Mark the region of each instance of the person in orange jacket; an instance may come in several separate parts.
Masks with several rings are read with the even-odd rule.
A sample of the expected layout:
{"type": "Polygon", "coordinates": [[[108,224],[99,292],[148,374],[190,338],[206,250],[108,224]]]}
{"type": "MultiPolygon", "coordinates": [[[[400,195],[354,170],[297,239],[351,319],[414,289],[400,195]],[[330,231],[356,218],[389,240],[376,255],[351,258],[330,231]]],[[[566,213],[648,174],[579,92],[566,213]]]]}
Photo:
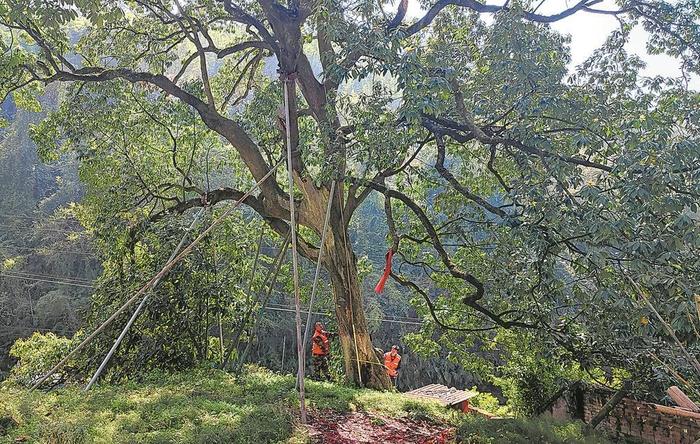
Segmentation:
{"type": "Polygon", "coordinates": [[[329,338],[335,335],[325,330],[323,324],[320,322],[316,322],[312,339],[312,363],[315,377],[319,379],[331,380],[331,377],[329,369],[328,360],[330,349],[330,342],[329,338]]]}
{"type": "Polygon", "coordinates": [[[384,365],[386,369],[387,373],[391,380],[394,387],[396,387],[396,383],[401,363],[401,357],[398,353],[398,347],[395,345],[393,345],[390,351],[384,354],[384,365]]]}

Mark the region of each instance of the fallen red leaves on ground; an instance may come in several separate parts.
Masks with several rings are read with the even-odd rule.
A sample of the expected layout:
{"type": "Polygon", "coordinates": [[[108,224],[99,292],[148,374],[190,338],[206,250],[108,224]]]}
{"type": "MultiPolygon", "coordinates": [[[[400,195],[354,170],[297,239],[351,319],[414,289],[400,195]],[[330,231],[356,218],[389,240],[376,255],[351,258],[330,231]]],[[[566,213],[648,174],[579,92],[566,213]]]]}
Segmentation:
{"type": "Polygon", "coordinates": [[[426,421],[415,420],[407,418],[389,418],[362,412],[339,413],[328,410],[314,412],[310,417],[309,431],[313,442],[327,444],[383,443],[430,444],[442,444],[451,442],[454,437],[454,430],[448,427],[434,424],[426,421]]]}

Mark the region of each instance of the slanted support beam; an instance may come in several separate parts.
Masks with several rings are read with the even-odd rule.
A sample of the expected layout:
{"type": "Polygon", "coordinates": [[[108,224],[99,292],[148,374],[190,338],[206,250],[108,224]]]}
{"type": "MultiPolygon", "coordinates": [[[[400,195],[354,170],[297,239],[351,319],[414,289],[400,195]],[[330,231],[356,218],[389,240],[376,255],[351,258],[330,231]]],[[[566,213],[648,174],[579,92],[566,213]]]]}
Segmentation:
{"type": "Polygon", "coordinates": [[[584,433],[590,433],[607,417],[617,404],[619,404],[629,391],[631,387],[631,382],[628,380],[624,382],[622,387],[615,393],[595,416],[591,420],[584,428],[584,433]]]}

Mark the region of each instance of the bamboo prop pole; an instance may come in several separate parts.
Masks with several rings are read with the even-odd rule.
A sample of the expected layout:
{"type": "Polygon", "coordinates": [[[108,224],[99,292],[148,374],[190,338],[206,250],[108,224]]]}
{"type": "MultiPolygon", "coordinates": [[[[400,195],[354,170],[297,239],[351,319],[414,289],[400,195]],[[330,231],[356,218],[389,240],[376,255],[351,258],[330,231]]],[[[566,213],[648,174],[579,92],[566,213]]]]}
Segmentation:
{"type": "MultiPolygon", "coordinates": [[[[129,330],[144,307],[151,293],[147,293],[143,298],[141,302],[136,309],[109,351],[87,385],[84,389],[85,392],[89,391],[94,384],[98,379],[129,330]]],[[[182,237],[179,243],[169,257],[167,262],[172,261],[182,248],[187,240],[189,233],[193,230],[203,213],[206,207],[202,207],[182,237]]],[[[151,287],[152,292],[160,282],[161,278],[154,281],[151,287]]]]}
{"type": "Polygon", "coordinates": [[[696,371],[699,376],[700,374],[700,363],[695,357],[691,355],[683,344],[678,338],[672,328],[659,313],[638,284],[628,276],[624,275],[632,285],[637,293],[645,302],[655,316],[660,322],[664,328],[681,350],[683,354],[696,371]]]}
{"type": "Polygon", "coordinates": [[[202,241],[211,231],[217,227],[265,181],[278,169],[282,162],[282,160],[273,167],[250,189],[194,240],[185,248],[172,260],[166,263],[160,271],[154,276],[102,324],[70,352],[31,387],[30,392],[39,387],[52,375],[61,368],[75,355],[116,319],[121,314],[132,304],[146,293],[153,285],[157,281],[161,279],[170,271],[202,241]]]}
{"type": "Polygon", "coordinates": [[[214,269],[215,279],[217,287],[217,318],[218,328],[219,350],[219,355],[221,360],[220,364],[223,365],[224,353],[224,340],[223,323],[222,312],[221,299],[222,295],[220,289],[220,283],[218,271],[218,251],[214,243],[213,255],[214,253],[214,269]]]}
{"type": "MultiPolygon", "coordinates": [[[[261,231],[257,245],[256,253],[246,292],[247,305],[251,307],[251,295],[252,285],[256,274],[260,252],[264,235],[264,230],[261,231]]],[[[238,330],[235,345],[230,344],[230,350],[222,364],[222,369],[224,369],[228,363],[232,350],[238,350],[240,345],[245,327],[252,313],[252,310],[247,310],[242,323],[238,330]]]]}
{"type": "Polygon", "coordinates": [[[283,339],[282,355],[281,362],[281,367],[280,372],[283,373],[284,367],[285,350],[286,346],[286,336],[284,336],[283,339]]]}
{"type": "MultiPolygon", "coordinates": [[[[253,337],[261,320],[266,304],[271,296],[277,280],[285,254],[290,242],[291,233],[289,233],[285,239],[276,259],[274,269],[270,269],[263,283],[263,288],[267,288],[267,292],[262,301],[261,306],[250,330],[250,338],[247,343],[245,349],[237,359],[236,365],[234,369],[234,373],[238,373],[242,367],[253,343],[253,337]],[[268,287],[268,279],[272,276],[273,277],[268,287]]],[[[230,354],[231,350],[229,350],[229,358],[230,354]]]]}
{"type": "Polygon", "coordinates": [[[218,331],[219,345],[221,361],[220,365],[223,367],[224,365],[224,341],[223,326],[221,313],[220,312],[217,314],[218,326],[218,331]]]}
{"type": "Polygon", "coordinates": [[[249,297],[251,292],[253,283],[256,273],[258,265],[259,258],[265,230],[263,229],[260,234],[257,245],[256,253],[254,261],[250,278],[248,284],[247,292],[249,297]]]}

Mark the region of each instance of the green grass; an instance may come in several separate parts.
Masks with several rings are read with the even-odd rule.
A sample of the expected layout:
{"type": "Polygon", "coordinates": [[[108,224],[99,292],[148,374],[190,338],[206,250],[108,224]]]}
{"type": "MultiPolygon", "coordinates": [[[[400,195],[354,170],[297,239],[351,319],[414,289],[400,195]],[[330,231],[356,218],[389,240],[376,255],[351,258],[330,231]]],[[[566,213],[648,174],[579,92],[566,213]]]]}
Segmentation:
{"type": "MultiPolygon", "coordinates": [[[[198,370],[175,374],[153,374],[146,381],[97,386],[90,393],[83,393],[80,387],[67,387],[47,393],[37,392],[29,393],[26,389],[6,383],[0,386],[0,443],[13,443],[19,438],[32,443],[215,443],[303,443],[307,441],[302,428],[295,426],[298,403],[293,376],[274,374],[268,370],[252,367],[239,379],[218,370],[198,370]]],[[[552,425],[530,421],[480,421],[443,408],[436,403],[415,400],[400,394],[356,389],[335,384],[307,381],[307,404],[313,409],[332,409],[340,412],[361,410],[387,417],[405,416],[457,426],[459,438],[468,443],[532,442],[533,437],[543,443],[603,442],[580,440],[580,428],[574,424],[552,425]],[[517,441],[520,435],[527,437],[517,441]]],[[[376,418],[377,425],[381,426],[382,418],[376,418]]]]}
{"type": "MultiPolygon", "coordinates": [[[[0,387],[0,419],[5,419],[10,426],[4,433],[0,430],[0,443],[11,443],[23,436],[30,442],[65,443],[247,443],[304,442],[303,433],[294,427],[298,401],[292,376],[275,374],[264,369],[252,368],[238,379],[218,370],[198,370],[186,373],[153,375],[146,381],[95,387],[90,393],[83,393],[80,387],[69,387],[46,393],[39,392],[29,393],[26,389],[6,384],[0,387]]],[[[307,404],[318,409],[330,408],[339,411],[363,410],[388,415],[424,415],[435,420],[447,420],[452,415],[433,403],[416,401],[401,395],[349,388],[332,384],[307,381],[307,404]]]]}

